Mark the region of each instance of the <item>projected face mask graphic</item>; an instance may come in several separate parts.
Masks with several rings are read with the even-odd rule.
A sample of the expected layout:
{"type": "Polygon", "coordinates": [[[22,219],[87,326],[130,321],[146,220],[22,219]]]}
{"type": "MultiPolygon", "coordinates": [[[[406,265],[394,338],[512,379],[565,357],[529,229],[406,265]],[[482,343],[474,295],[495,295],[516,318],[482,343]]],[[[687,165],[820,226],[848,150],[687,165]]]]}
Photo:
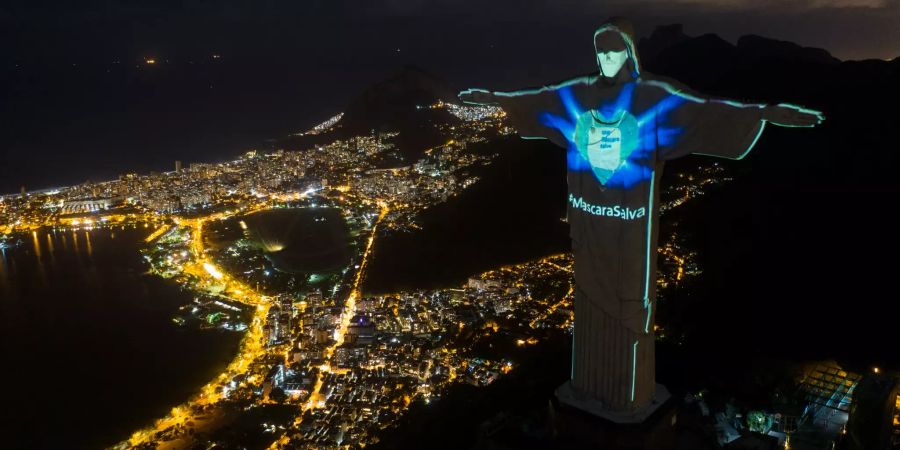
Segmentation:
{"type": "Polygon", "coordinates": [[[627,51],[623,49],[618,51],[603,51],[597,53],[597,61],[602,74],[607,77],[615,77],[627,60],[627,51]]]}
{"type": "Polygon", "coordinates": [[[589,107],[577,99],[570,86],[564,86],[555,90],[564,109],[565,115],[546,112],[537,114],[539,122],[547,127],[558,129],[568,142],[567,162],[570,170],[591,172],[602,187],[629,188],[651,179],[654,171],[652,153],[658,145],[671,146],[683,131],[681,127],[669,123],[669,113],[678,108],[685,102],[684,98],[675,94],[667,95],[652,104],[636,108],[633,101],[638,79],[638,67],[632,40],[614,27],[596,32],[594,45],[599,69],[606,81],[601,80],[600,85],[619,90],[615,97],[589,107]]]}
{"type": "Polygon", "coordinates": [[[616,32],[603,32],[595,35],[594,45],[598,66],[602,75],[609,78],[616,77],[629,57],[627,49],[627,45],[622,35],[616,32]]]}
{"type": "Polygon", "coordinates": [[[581,158],[589,162],[591,169],[598,180],[605,185],[617,170],[627,163],[628,158],[638,146],[639,128],[637,121],[631,114],[623,110],[618,110],[613,117],[606,117],[602,111],[590,110],[585,112],[578,118],[574,135],[575,143],[581,158]]]}

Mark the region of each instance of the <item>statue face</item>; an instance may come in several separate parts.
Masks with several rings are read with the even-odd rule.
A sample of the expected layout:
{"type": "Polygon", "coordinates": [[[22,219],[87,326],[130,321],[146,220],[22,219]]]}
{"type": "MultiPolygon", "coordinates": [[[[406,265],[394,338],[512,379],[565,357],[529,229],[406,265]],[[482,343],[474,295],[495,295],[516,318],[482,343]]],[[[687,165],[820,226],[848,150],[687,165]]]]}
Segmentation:
{"type": "Polygon", "coordinates": [[[597,53],[598,66],[600,67],[602,74],[606,77],[614,77],[622,67],[627,59],[627,54],[626,50],[622,50],[618,51],[602,51],[597,53]]]}

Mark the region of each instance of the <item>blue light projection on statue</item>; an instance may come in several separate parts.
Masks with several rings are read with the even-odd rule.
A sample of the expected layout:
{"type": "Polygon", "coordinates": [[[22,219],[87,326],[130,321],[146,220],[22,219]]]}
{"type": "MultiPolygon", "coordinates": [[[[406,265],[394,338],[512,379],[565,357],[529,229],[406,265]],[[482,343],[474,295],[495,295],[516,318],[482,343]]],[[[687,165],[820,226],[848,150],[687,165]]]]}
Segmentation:
{"type": "Polygon", "coordinates": [[[587,109],[581,106],[572,93],[571,86],[562,87],[557,91],[568,118],[546,112],[539,114],[539,121],[544,125],[558,130],[568,139],[567,160],[569,169],[577,171],[591,170],[601,185],[608,187],[629,188],[641,182],[649,180],[653,175],[653,162],[652,153],[659,145],[672,146],[684,129],[667,124],[668,113],[687,101],[684,97],[674,94],[670,94],[640,113],[632,113],[631,108],[635,82],[624,84],[617,98],[599,105],[598,109],[587,109]]]}

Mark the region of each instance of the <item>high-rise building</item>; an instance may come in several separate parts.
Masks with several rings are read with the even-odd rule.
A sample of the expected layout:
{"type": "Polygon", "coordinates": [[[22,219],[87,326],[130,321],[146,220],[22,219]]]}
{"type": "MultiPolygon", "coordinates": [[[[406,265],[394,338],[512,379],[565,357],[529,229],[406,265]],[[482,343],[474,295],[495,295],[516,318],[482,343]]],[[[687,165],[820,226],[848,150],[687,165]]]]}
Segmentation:
{"type": "Polygon", "coordinates": [[[175,163],[175,171],[176,173],[180,173],[182,170],[182,163],[180,160],[176,160],[175,163]]]}

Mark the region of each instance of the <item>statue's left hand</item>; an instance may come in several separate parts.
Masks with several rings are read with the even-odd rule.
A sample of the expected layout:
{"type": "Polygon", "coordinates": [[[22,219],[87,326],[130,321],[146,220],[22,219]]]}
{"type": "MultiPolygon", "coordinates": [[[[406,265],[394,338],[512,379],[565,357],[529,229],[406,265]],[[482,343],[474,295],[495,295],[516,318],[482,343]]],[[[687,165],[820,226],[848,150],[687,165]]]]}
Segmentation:
{"type": "Polygon", "coordinates": [[[459,93],[458,97],[460,101],[467,104],[482,105],[498,105],[496,98],[492,92],[482,89],[468,89],[459,93]]]}
{"type": "Polygon", "coordinates": [[[776,105],[767,105],[763,111],[763,119],[775,125],[790,127],[812,127],[822,123],[824,116],[821,112],[794,105],[786,104],[780,104],[776,105]]]}

